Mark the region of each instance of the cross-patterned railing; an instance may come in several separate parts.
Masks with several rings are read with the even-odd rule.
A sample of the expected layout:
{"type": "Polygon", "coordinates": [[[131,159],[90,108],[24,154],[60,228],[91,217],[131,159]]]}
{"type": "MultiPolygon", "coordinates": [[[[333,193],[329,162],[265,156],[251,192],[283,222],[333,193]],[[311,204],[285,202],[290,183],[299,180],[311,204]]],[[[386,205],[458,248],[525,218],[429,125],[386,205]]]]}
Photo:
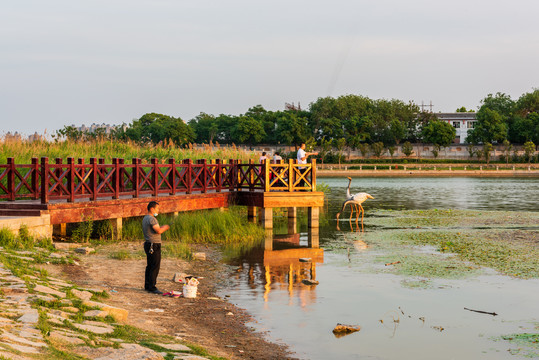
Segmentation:
{"type": "Polygon", "coordinates": [[[287,163],[274,164],[267,161],[261,164],[256,164],[251,160],[247,164],[235,159],[224,162],[220,160],[208,161],[204,159],[194,162],[188,158],[177,164],[173,158],[163,163],[154,158],[148,163],[142,163],[141,159],[132,159],[132,163],[125,163],[124,159],[114,158],[111,164],[105,164],[104,159],[91,158],[89,165],[82,159],[68,158],[66,164],[59,157],[52,164],[47,157],[42,157],[40,163],[37,158],[33,158],[31,164],[16,164],[14,158],[7,158],[7,164],[0,164],[0,200],[41,199],[41,203],[45,204],[52,200],[65,200],[71,203],[79,199],[93,201],[103,198],[110,198],[151,196],[230,191],[316,191],[316,161],[306,164],[296,164],[292,159],[287,163]]]}

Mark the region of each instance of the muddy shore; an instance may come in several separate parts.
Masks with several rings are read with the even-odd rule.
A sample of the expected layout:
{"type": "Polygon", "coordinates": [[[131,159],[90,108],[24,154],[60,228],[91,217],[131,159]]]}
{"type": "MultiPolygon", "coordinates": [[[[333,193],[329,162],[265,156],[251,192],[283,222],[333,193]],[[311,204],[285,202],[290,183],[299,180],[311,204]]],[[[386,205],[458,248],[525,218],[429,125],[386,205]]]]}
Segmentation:
{"type": "Polygon", "coordinates": [[[110,295],[109,304],[129,311],[127,324],[155,333],[169,335],[183,341],[198,345],[206,349],[210,355],[230,359],[295,359],[285,345],[272,343],[268,341],[263,333],[257,332],[245,324],[252,319],[246,312],[223,299],[216,297],[217,288],[225,285],[233,269],[216,261],[217,253],[211,249],[204,249],[209,259],[205,261],[186,261],[168,258],[163,259],[157,285],[161,291],[168,292],[173,290],[180,291],[182,286],[172,281],[175,272],[182,272],[203,277],[198,288],[197,298],[193,299],[167,297],[148,293],[143,290],[145,259],[116,260],[109,257],[110,253],[121,248],[135,255],[140,249],[139,244],[125,243],[98,247],[96,254],[82,257],[79,266],[69,265],[45,265],[46,271],[81,286],[98,290],[106,290],[110,295]]]}

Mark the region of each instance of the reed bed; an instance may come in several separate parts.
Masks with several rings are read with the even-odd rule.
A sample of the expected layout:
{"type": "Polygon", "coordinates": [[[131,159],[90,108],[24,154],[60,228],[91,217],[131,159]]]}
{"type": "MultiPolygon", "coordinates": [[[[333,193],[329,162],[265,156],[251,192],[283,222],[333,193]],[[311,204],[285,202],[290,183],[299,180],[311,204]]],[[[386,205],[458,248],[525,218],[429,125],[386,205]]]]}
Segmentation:
{"type": "Polygon", "coordinates": [[[113,158],[121,158],[126,159],[141,158],[143,162],[149,162],[153,157],[162,161],[173,158],[179,161],[186,159],[238,159],[245,161],[257,159],[257,154],[239,149],[235,145],[223,147],[218,144],[206,144],[199,146],[191,144],[184,148],[175,146],[172,142],[166,142],[155,145],[151,144],[143,145],[128,141],[98,139],[94,141],[61,141],[57,142],[41,141],[30,142],[21,140],[0,140],[0,164],[6,164],[8,157],[13,157],[18,164],[30,163],[33,157],[39,158],[43,157],[68,159],[68,157],[83,158],[88,163],[90,158],[104,158],[106,163],[111,163],[113,158]]]}

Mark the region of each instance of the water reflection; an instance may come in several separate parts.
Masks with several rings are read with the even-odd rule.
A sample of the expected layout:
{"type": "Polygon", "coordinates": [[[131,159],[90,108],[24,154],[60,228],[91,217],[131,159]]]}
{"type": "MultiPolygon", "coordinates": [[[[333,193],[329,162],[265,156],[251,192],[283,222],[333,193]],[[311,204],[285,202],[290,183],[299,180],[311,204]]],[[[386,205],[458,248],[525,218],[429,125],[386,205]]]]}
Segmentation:
{"type": "Polygon", "coordinates": [[[231,263],[238,266],[237,278],[253,290],[263,288],[263,300],[268,303],[271,291],[287,292],[290,306],[295,298],[299,299],[299,305],[303,308],[312,303],[316,302],[316,271],[317,264],[322,264],[324,260],[324,250],[319,247],[319,228],[309,229],[307,236],[307,245],[303,244],[301,233],[294,233],[296,228],[289,228],[291,234],[281,235],[274,235],[273,230],[266,230],[264,246],[259,246],[252,249],[231,263]]]}

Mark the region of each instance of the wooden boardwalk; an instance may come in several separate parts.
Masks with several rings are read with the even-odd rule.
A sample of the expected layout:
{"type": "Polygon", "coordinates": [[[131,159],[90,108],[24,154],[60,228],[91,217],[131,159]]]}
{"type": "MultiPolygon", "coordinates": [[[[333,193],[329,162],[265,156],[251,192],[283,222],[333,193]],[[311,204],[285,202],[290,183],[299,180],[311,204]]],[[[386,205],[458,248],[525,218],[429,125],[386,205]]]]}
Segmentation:
{"type": "Polygon", "coordinates": [[[243,163],[237,160],[222,161],[186,160],[177,164],[173,158],[163,163],[154,158],[147,164],[138,159],[132,159],[131,163],[125,163],[124,159],[113,159],[112,164],[105,164],[104,160],[92,158],[87,165],[83,159],[68,158],[65,164],[60,158],[51,163],[48,158],[32,159],[31,164],[16,164],[14,158],[8,158],[7,164],[0,165],[0,228],[8,220],[23,217],[47,217],[50,229],[41,230],[40,234],[51,233],[53,227],[58,226],[60,232],[65,233],[65,224],[93,220],[112,220],[117,236],[121,237],[122,218],[146,215],[146,204],[152,200],[158,200],[162,214],[207,209],[221,209],[233,205],[248,206],[251,219],[259,212],[262,225],[268,229],[272,228],[272,208],[287,207],[290,219],[295,219],[296,207],[309,207],[309,227],[318,228],[318,208],[323,206],[324,194],[316,191],[316,161],[302,166],[293,162],[273,164],[267,161],[263,164],[243,163]]]}

